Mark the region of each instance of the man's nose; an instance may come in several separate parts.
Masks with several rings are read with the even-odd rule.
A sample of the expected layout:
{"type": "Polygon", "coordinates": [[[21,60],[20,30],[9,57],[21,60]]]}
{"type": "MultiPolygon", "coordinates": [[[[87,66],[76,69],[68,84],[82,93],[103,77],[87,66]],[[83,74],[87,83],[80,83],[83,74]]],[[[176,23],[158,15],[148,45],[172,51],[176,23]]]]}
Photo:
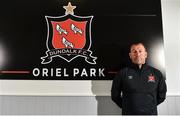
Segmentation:
{"type": "Polygon", "coordinates": [[[136,52],[136,56],[140,56],[140,52],[136,52]]]}

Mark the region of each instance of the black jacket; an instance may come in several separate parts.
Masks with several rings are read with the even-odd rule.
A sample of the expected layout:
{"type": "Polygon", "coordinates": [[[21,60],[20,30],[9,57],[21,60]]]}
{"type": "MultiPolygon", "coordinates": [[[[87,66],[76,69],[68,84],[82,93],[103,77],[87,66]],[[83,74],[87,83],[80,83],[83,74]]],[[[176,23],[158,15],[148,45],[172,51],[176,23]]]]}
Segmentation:
{"type": "Polygon", "coordinates": [[[157,113],[157,105],[161,103],[165,100],[166,96],[166,92],[167,90],[165,80],[162,75],[162,73],[158,70],[152,67],[145,64],[143,65],[141,69],[139,69],[137,65],[133,64],[131,66],[124,68],[118,72],[113,81],[111,93],[111,97],[114,102],[121,108],[122,108],[122,114],[144,114],[142,115],[151,114],[156,115],[157,113]]]}

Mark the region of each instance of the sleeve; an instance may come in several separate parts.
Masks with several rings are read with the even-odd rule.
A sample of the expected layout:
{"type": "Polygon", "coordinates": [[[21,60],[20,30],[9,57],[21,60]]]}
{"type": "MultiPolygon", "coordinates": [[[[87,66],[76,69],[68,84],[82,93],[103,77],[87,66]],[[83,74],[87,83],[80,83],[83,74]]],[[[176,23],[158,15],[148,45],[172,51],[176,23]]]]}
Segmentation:
{"type": "Polygon", "coordinates": [[[160,71],[158,75],[159,75],[158,91],[157,92],[157,105],[158,105],[163,102],[166,98],[167,86],[166,85],[165,78],[163,77],[161,72],[160,71]]]}
{"type": "Polygon", "coordinates": [[[119,71],[115,77],[114,77],[111,90],[111,97],[112,101],[116,103],[121,109],[122,107],[122,98],[121,94],[122,88],[122,71],[119,71]]]}

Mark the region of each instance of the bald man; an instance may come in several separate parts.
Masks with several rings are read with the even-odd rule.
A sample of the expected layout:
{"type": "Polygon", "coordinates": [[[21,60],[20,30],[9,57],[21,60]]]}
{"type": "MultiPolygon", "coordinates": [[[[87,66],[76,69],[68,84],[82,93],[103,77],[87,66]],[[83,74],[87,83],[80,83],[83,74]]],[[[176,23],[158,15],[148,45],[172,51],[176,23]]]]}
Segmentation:
{"type": "Polygon", "coordinates": [[[111,92],[111,97],[114,102],[121,108],[122,108],[122,114],[125,115],[157,115],[157,106],[165,100],[167,90],[165,80],[162,75],[162,74],[159,70],[152,67],[146,64],[147,52],[145,46],[141,43],[137,43],[132,45],[131,44],[129,56],[132,62],[133,63],[129,66],[124,68],[118,72],[113,81],[111,92]]]}

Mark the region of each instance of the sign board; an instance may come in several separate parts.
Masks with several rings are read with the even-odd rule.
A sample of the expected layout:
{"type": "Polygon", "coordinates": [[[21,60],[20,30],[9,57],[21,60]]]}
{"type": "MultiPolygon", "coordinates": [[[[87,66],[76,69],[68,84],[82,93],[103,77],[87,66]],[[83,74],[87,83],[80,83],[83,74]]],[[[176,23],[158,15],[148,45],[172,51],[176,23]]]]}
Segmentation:
{"type": "Polygon", "coordinates": [[[0,22],[0,79],[5,80],[112,80],[117,71],[124,67],[130,62],[128,54],[129,54],[129,48],[132,43],[141,42],[145,44],[148,52],[148,56],[147,63],[152,66],[161,70],[165,77],[164,60],[163,37],[162,25],[161,6],[160,0],[134,0],[136,1],[128,0],[114,0],[108,1],[96,0],[70,1],[64,0],[21,0],[8,2],[4,0],[0,4],[0,15],[1,13],[0,22]]]}

